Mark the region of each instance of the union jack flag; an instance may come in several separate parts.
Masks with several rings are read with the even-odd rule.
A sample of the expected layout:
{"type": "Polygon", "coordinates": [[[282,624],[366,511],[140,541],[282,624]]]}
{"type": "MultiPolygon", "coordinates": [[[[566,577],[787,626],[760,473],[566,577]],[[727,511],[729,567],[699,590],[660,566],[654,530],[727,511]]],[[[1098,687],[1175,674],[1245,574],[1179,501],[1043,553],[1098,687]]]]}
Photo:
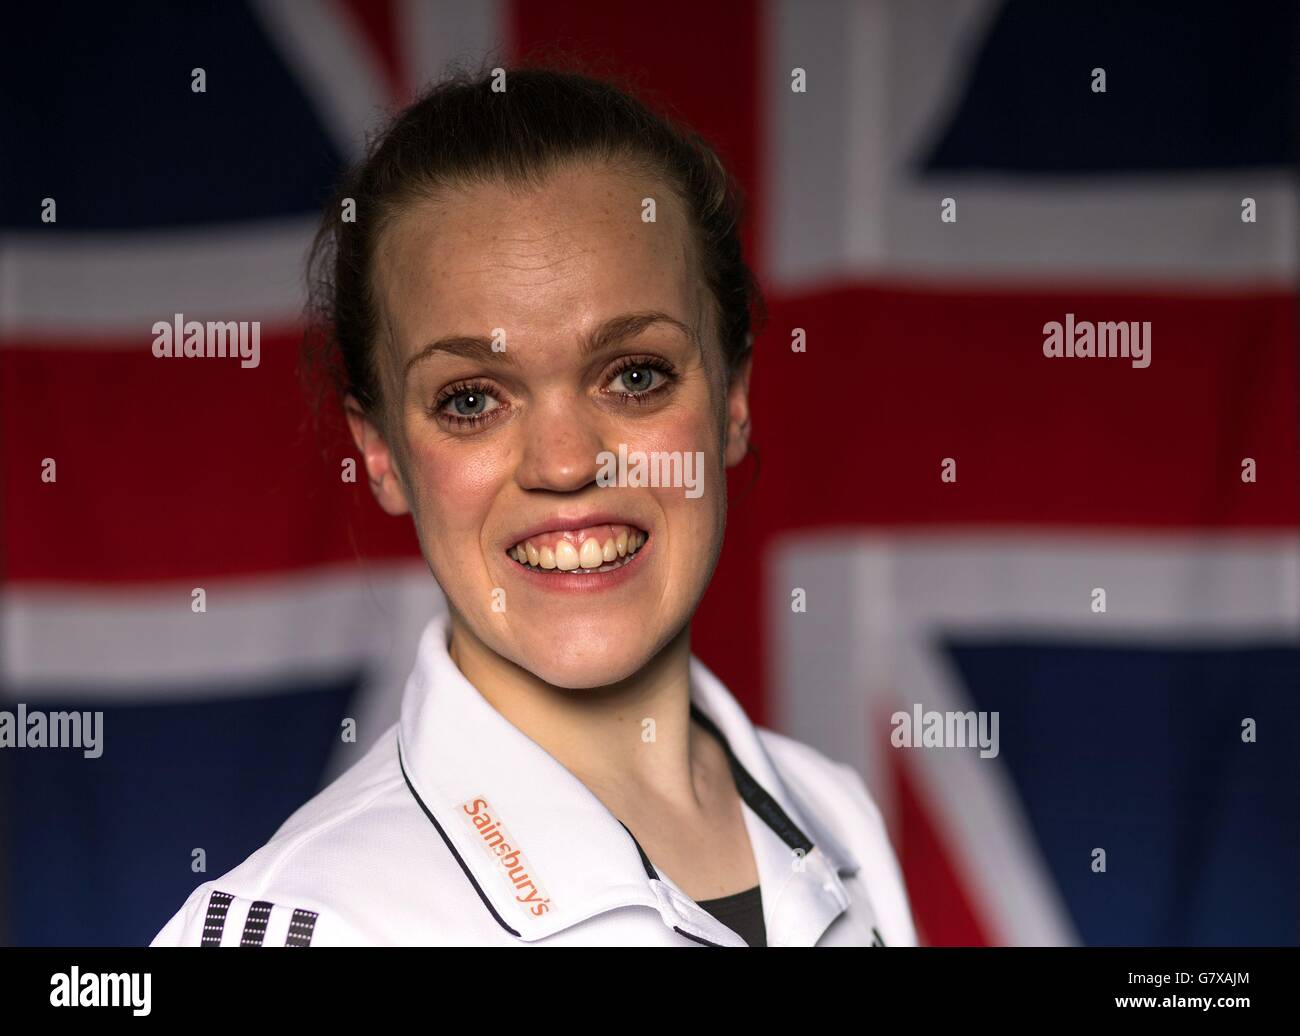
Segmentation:
{"type": "Polygon", "coordinates": [[[419,630],[441,604],[408,522],[383,518],[362,480],[341,493],[338,472],[351,444],[313,432],[296,378],[304,253],[328,190],[380,120],[455,62],[512,61],[558,45],[648,85],[715,144],[750,198],[746,245],[771,313],[756,346],[753,405],[762,472],[737,471],[724,555],[693,630],[695,649],[760,721],[860,767],[892,828],[922,938],[932,944],[1295,944],[1300,917],[1300,462],[1297,420],[1297,8],[1285,2],[1117,4],[973,0],[774,0],[640,5],[514,0],[253,0],[223,4],[30,5],[7,12],[0,134],[0,431],[3,441],[2,706],[104,712],[104,754],[0,750],[0,937],[13,944],[146,943],[196,884],[239,863],[392,721],[419,630]],[[161,362],[150,353],[151,325],[175,315],[262,323],[260,364],[161,362]],[[1067,316],[1089,321],[1150,321],[1151,363],[1043,356],[1043,326],[1067,316]],[[999,752],[895,746],[893,715],[922,711],[998,714],[999,752]],[[342,718],[356,719],[358,741],[339,740],[342,718]]]}

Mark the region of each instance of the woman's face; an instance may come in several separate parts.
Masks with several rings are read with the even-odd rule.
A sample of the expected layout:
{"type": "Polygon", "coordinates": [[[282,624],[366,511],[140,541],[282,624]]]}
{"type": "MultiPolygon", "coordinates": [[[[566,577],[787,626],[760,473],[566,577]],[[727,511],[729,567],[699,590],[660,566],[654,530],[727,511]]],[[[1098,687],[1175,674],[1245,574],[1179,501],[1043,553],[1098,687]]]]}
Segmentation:
{"type": "Polygon", "coordinates": [[[748,430],[747,368],[728,380],[710,294],[701,281],[684,212],[663,184],[607,165],[564,166],[536,190],[478,184],[415,203],[388,226],[378,242],[374,280],[383,325],[377,347],[386,410],[379,427],[352,413],[351,422],[378,500],[390,514],[412,512],[423,552],[460,625],[489,649],[554,685],[573,689],[602,686],[633,675],[684,628],[705,590],[721,547],[726,505],[725,468],[744,457],[748,430]],[[645,198],[656,200],[655,222],[643,221],[645,198]]]}

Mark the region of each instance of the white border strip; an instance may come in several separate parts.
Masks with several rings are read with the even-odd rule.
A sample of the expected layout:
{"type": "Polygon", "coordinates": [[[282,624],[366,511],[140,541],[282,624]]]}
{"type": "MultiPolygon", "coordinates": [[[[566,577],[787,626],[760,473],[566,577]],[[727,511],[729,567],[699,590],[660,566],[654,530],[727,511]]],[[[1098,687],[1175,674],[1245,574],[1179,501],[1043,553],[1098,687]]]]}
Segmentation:
{"type": "Polygon", "coordinates": [[[510,46],[507,36],[509,21],[506,6],[497,0],[488,0],[467,4],[460,0],[397,0],[396,12],[401,24],[401,41],[406,73],[412,91],[417,94],[445,73],[450,63],[457,62],[473,66],[495,48],[503,61],[509,60],[510,46]]]}
{"type": "Polygon", "coordinates": [[[349,668],[383,665],[415,612],[421,627],[441,609],[441,594],[422,560],[361,568],[354,564],[302,574],[243,580],[205,581],[206,612],[191,611],[191,586],[174,585],[137,590],[10,588],[0,598],[0,674],[7,696],[33,700],[75,692],[79,697],[107,701],[169,701],[188,696],[241,696],[282,679],[335,675],[349,668]]]}
{"type": "Polygon", "coordinates": [[[261,320],[270,323],[297,324],[305,298],[304,261],[317,223],[314,215],[207,229],[175,229],[87,235],[16,233],[0,236],[0,336],[6,344],[41,345],[71,337],[74,345],[115,346],[114,337],[137,336],[146,349],[151,343],[154,320],[171,320],[178,311],[188,319],[261,320]]]}

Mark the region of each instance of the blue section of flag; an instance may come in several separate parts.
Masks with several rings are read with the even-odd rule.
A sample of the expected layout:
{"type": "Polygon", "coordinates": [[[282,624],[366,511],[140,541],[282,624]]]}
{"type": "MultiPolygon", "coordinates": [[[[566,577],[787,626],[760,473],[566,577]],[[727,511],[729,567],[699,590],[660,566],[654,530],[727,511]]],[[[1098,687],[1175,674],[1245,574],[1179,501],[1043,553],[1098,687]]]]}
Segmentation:
{"type": "Polygon", "coordinates": [[[1246,0],[1231,4],[1182,2],[1102,4],[1088,2],[1016,0],[1003,6],[981,42],[955,110],[921,167],[931,172],[1001,171],[1085,177],[1101,172],[1190,171],[1291,165],[1296,162],[1300,56],[1300,8],[1294,2],[1246,0]],[[1105,69],[1106,93],[1093,93],[1093,69],[1105,69]]]}
{"type": "Polygon", "coordinates": [[[297,80],[245,4],[244,3],[17,5],[6,11],[6,44],[0,77],[0,228],[39,229],[46,233],[193,226],[316,212],[342,161],[297,80]],[[42,198],[57,201],[57,224],[41,223],[42,198]],[[191,72],[198,67],[206,72],[206,93],[193,93],[191,72]]]}
{"type": "Polygon", "coordinates": [[[360,683],[354,675],[331,683],[279,684],[252,698],[204,697],[194,688],[177,689],[175,704],[162,700],[131,706],[79,703],[73,693],[57,705],[42,697],[40,711],[101,708],[104,712],[102,757],[89,759],[73,748],[19,748],[6,750],[13,836],[8,856],[7,941],[18,945],[147,945],[196,886],[231,869],[262,845],[292,813],[318,791],[330,751],[341,742],[339,726],[360,683]],[[190,870],[195,848],[206,850],[206,874],[190,870]]]}
{"type": "Polygon", "coordinates": [[[1000,755],[988,762],[1010,772],[1041,849],[1084,942],[1091,945],[1293,945],[1300,941],[1300,696],[1300,649],[1270,646],[1227,648],[1084,646],[1068,642],[954,642],[947,646],[977,710],[999,712],[1000,755]],[[1242,742],[1242,723],[1247,717],[1257,723],[1257,742],[1242,742]],[[1093,850],[1106,850],[1106,873],[1092,871],[1093,850]]]}

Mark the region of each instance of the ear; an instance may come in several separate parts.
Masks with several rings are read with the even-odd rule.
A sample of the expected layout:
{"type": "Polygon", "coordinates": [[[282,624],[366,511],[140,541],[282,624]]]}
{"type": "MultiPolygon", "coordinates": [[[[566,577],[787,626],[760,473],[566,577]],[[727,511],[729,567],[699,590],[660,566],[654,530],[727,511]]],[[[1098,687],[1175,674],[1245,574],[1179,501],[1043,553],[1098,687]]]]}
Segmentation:
{"type": "Polygon", "coordinates": [[[371,490],[382,509],[389,515],[397,516],[409,513],[409,504],[395,464],[393,454],[382,433],[353,396],[349,395],[344,401],[344,409],[353,440],[364,461],[371,490]]]}
{"type": "Polygon", "coordinates": [[[726,467],[734,467],[742,461],[748,452],[750,435],[749,382],[752,365],[752,351],[734,369],[728,389],[727,404],[727,426],[725,452],[726,467]]]}

